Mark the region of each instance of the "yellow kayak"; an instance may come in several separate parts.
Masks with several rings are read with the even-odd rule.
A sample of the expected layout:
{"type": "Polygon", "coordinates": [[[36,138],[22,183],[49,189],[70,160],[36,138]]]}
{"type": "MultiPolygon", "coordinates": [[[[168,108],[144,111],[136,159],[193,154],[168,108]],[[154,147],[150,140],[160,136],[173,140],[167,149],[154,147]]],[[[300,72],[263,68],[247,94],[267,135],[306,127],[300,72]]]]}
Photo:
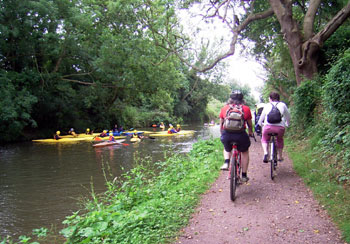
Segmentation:
{"type": "Polygon", "coordinates": [[[32,140],[33,142],[50,143],[60,143],[65,142],[63,143],[79,142],[87,140],[85,138],[81,138],[75,137],[77,138],[62,138],[58,140],[54,139],[42,139],[32,140]]]}
{"type": "MultiPolygon", "coordinates": [[[[50,143],[58,143],[58,142],[62,143],[71,142],[90,141],[105,141],[109,139],[109,137],[98,137],[91,135],[90,136],[80,137],[62,137],[62,138],[58,140],[54,139],[41,139],[33,140],[33,142],[50,143]],[[98,138],[100,139],[95,139],[98,138]]],[[[126,138],[126,136],[114,136],[115,139],[121,139],[126,138]]]]}
{"type": "Polygon", "coordinates": [[[60,137],[64,138],[90,138],[100,135],[100,133],[86,134],[82,133],[84,134],[77,134],[77,136],[75,137],[71,135],[66,135],[60,137]]]}
{"type": "Polygon", "coordinates": [[[148,135],[154,137],[160,136],[159,137],[163,136],[164,137],[174,136],[187,135],[191,135],[196,131],[192,130],[181,130],[180,132],[176,133],[172,133],[170,134],[166,131],[159,132],[148,135]]]}
{"type": "Polygon", "coordinates": [[[132,138],[131,137],[130,142],[137,143],[135,142],[139,142],[142,140],[139,138],[132,138]]]}

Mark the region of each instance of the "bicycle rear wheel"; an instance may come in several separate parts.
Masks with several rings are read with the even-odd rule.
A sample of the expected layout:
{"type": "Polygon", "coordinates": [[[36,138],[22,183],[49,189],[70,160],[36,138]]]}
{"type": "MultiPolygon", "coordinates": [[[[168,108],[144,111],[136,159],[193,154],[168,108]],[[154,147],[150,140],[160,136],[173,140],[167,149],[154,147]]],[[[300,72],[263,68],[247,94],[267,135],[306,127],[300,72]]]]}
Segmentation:
{"type": "Polygon", "coordinates": [[[237,171],[237,163],[236,158],[232,157],[231,156],[230,165],[230,195],[231,201],[234,201],[236,196],[236,191],[238,178],[237,171]]]}
{"type": "Polygon", "coordinates": [[[277,153],[274,139],[271,143],[270,158],[270,168],[271,180],[274,180],[274,176],[275,176],[274,172],[276,168],[275,167],[275,161],[277,158],[277,153]]]}

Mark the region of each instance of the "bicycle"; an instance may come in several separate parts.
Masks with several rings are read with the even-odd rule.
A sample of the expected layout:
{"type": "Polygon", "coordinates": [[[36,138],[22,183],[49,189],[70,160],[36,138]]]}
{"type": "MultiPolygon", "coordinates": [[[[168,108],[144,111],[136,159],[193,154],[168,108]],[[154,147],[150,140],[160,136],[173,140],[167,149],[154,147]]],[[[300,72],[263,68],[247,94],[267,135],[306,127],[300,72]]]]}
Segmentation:
{"type": "MultiPolygon", "coordinates": [[[[235,200],[236,193],[236,189],[241,183],[242,170],[241,169],[241,153],[237,148],[237,144],[234,142],[232,146],[231,156],[229,165],[229,169],[230,189],[230,195],[231,201],[235,200]]],[[[250,137],[253,137],[256,143],[256,139],[253,133],[250,137]]]]}
{"type": "Polygon", "coordinates": [[[236,193],[236,189],[239,185],[241,182],[240,183],[241,173],[241,152],[238,151],[237,147],[238,146],[234,143],[232,147],[232,151],[229,165],[229,169],[230,189],[230,195],[231,201],[234,201],[235,199],[236,193]]]}
{"type": "Polygon", "coordinates": [[[271,179],[274,180],[275,175],[274,171],[275,173],[277,166],[277,156],[276,139],[277,133],[270,133],[268,134],[270,137],[269,146],[269,150],[270,160],[269,158],[270,164],[270,169],[271,179]]]}

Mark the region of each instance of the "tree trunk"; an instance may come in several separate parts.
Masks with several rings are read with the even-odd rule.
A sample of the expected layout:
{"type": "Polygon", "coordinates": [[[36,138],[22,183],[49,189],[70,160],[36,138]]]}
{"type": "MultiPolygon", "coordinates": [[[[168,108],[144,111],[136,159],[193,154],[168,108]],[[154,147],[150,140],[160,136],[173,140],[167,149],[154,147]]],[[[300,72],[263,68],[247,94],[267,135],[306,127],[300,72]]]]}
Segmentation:
{"type": "Polygon", "coordinates": [[[313,27],[312,27],[315,15],[320,2],[319,0],[310,1],[309,9],[304,20],[304,37],[302,34],[296,21],[293,17],[292,4],[293,1],[269,0],[271,8],[272,8],[280,24],[282,32],[287,43],[295,72],[297,85],[299,86],[303,80],[312,79],[318,72],[317,68],[318,54],[325,41],[340,27],[350,15],[350,2],[332,18],[324,28],[317,34],[313,34],[313,27]]]}

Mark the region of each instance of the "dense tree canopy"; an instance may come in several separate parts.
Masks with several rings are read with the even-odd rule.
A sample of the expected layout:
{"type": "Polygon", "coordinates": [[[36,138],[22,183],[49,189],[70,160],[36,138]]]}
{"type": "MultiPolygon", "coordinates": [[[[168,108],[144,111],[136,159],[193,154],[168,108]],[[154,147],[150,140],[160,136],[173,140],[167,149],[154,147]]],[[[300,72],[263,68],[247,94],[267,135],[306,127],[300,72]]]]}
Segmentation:
{"type": "Polygon", "coordinates": [[[347,36],[333,35],[342,24],[342,30],[347,30],[344,24],[349,15],[350,4],[340,1],[324,2],[313,0],[308,2],[271,0],[267,1],[203,1],[201,16],[206,21],[220,20],[230,34],[228,46],[224,40],[217,42],[223,44],[222,53],[205,43],[201,49],[193,51],[191,38],[183,33],[177,14],[179,8],[188,8],[199,1],[152,1],[136,0],[132,1],[88,0],[32,0],[26,1],[11,0],[0,2],[1,11],[0,20],[0,85],[3,96],[0,109],[1,121],[1,141],[7,141],[20,136],[42,133],[48,135],[59,129],[64,131],[71,127],[82,129],[89,127],[96,130],[108,129],[115,123],[129,127],[145,126],[162,121],[167,122],[179,122],[185,119],[207,119],[205,112],[206,105],[213,97],[224,101],[223,89],[218,85],[223,81],[220,75],[221,60],[234,54],[237,42],[244,44],[246,39],[253,41],[255,54],[264,60],[269,73],[268,89],[278,90],[285,99],[289,100],[294,88],[293,79],[299,84],[303,79],[312,77],[329,64],[337,52],[335,47],[324,42],[334,36],[333,45],[343,41],[347,36]]]}
{"type": "Polygon", "coordinates": [[[0,104],[0,141],[18,140],[23,134],[26,138],[52,135],[56,130],[67,131],[71,126],[81,131],[88,127],[95,130],[109,129],[116,123],[125,127],[147,126],[161,121],[174,123],[181,122],[185,118],[193,120],[206,119],[205,110],[207,104],[212,97],[221,96],[220,92],[212,86],[223,81],[217,76],[209,80],[210,72],[205,76],[201,75],[182,64],[176,56],[171,55],[161,44],[154,33],[166,33],[170,31],[173,35],[172,45],[181,45],[181,41],[176,38],[175,34],[181,35],[176,15],[174,1],[124,1],[64,0],[60,1],[48,0],[10,0],[0,2],[0,87],[3,95],[0,104]]]}
{"type": "MultiPolygon", "coordinates": [[[[238,41],[247,37],[251,40],[255,40],[259,46],[268,53],[269,47],[274,46],[274,40],[279,34],[284,41],[288,49],[290,58],[292,60],[296,81],[298,85],[304,80],[313,78],[318,72],[317,67],[318,57],[324,44],[341,25],[347,20],[350,15],[350,2],[340,1],[328,1],[312,0],[308,1],[288,0],[277,0],[237,1],[233,0],[213,1],[208,1],[185,1],[182,7],[187,7],[192,4],[202,3],[198,14],[206,21],[213,21],[213,19],[219,19],[226,28],[231,38],[227,39],[230,43],[225,50],[208,60],[198,63],[194,63],[186,60],[179,54],[179,58],[190,65],[195,69],[201,71],[205,71],[212,68],[219,62],[235,53],[238,41]]],[[[163,40],[169,44],[166,48],[169,52],[180,53],[171,43],[168,32],[167,35],[158,34],[163,40]]],[[[188,42],[182,41],[185,47],[188,42]]]]}

